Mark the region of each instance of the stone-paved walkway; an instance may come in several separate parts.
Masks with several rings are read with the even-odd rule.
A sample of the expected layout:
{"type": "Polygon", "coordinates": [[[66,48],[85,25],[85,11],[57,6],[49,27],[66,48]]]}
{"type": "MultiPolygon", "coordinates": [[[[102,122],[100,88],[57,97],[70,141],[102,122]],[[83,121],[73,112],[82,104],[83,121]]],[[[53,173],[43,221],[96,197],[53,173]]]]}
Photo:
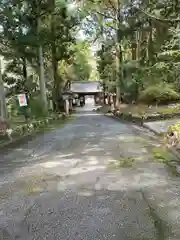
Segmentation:
{"type": "Polygon", "coordinates": [[[42,239],[79,240],[105,239],[110,240],[121,240],[180,239],[180,196],[179,178],[170,175],[165,166],[154,161],[151,153],[153,148],[158,145],[157,138],[147,131],[130,124],[125,124],[104,116],[89,111],[78,113],[77,118],[62,128],[45,134],[19,147],[0,154],[0,178],[1,182],[0,193],[0,226],[1,232],[0,239],[38,240],[42,239]],[[127,160],[129,156],[136,161],[131,167],[114,169],[109,166],[110,161],[118,161],[123,158],[127,160]]]}

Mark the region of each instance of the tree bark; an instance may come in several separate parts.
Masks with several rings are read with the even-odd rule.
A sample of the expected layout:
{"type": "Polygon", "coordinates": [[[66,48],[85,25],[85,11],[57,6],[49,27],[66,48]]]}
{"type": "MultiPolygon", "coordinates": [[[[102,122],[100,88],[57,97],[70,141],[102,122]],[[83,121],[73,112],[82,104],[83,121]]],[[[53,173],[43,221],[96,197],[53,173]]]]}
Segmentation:
{"type": "Polygon", "coordinates": [[[57,56],[56,45],[56,39],[55,24],[54,13],[53,15],[55,8],[55,1],[53,0],[51,4],[51,12],[52,10],[51,17],[51,35],[52,39],[51,44],[51,56],[52,64],[53,74],[53,78],[54,82],[53,91],[52,93],[55,111],[58,111],[58,103],[60,99],[60,88],[58,72],[58,62],[56,56],[57,56]]]}
{"type": "Polygon", "coordinates": [[[44,73],[44,69],[43,54],[42,47],[41,44],[38,48],[39,60],[39,68],[40,66],[39,77],[40,89],[41,97],[42,105],[44,114],[47,114],[48,108],[47,100],[46,89],[45,78],[44,73]]]}
{"type": "Polygon", "coordinates": [[[132,59],[132,60],[136,60],[137,58],[137,47],[136,40],[133,39],[131,43],[132,59]]]}
{"type": "Polygon", "coordinates": [[[4,119],[7,119],[7,109],[6,105],[5,92],[3,83],[2,74],[2,64],[1,66],[2,62],[0,58],[0,104],[1,102],[0,108],[1,112],[0,113],[1,113],[1,117],[4,119]]]}
{"type": "MultiPolygon", "coordinates": [[[[38,50],[39,66],[39,78],[40,90],[42,105],[44,114],[47,114],[48,110],[48,105],[47,101],[46,88],[45,78],[44,69],[44,62],[42,46],[40,42],[39,43],[38,50]]],[[[40,20],[38,16],[38,24],[37,29],[39,35],[40,20]]]]}
{"type": "Polygon", "coordinates": [[[149,23],[150,26],[148,40],[148,46],[147,51],[149,63],[151,65],[153,65],[155,61],[155,54],[153,40],[153,28],[151,20],[149,23]]]}
{"type": "Polygon", "coordinates": [[[121,25],[120,8],[120,0],[118,0],[117,7],[116,21],[117,25],[116,36],[116,108],[118,109],[120,106],[120,86],[123,79],[123,71],[122,67],[123,61],[122,55],[121,38],[121,25]]]}
{"type": "MultiPolygon", "coordinates": [[[[100,31],[101,45],[101,56],[100,56],[102,64],[104,61],[104,51],[105,53],[104,48],[104,34],[103,19],[104,18],[102,14],[98,14],[98,22],[100,27],[100,31]]],[[[100,80],[102,80],[103,90],[103,104],[105,104],[105,93],[106,85],[104,77],[104,65],[101,70],[102,75],[101,73],[102,77],[103,75],[103,79],[100,80]]],[[[102,11],[102,3],[100,3],[99,8],[99,13],[103,12],[102,11]]]]}
{"type": "MultiPolygon", "coordinates": [[[[22,61],[22,71],[24,83],[23,85],[24,85],[22,90],[24,90],[27,98],[27,104],[29,101],[29,93],[27,85],[28,78],[27,71],[27,64],[25,56],[22,55],[21,59],[22,61]]],[[[21,15],[19,15],[19,32],[20,36],[23,36],[23,33],[21,24],[22,18],[21,20],[21,15]]],[[[19,12],[21,12],[22,4],[23,3],[19,2],[18,7],[19,8],[19,12]]],[[[19,47],[21,48],[23,47],[23,51],[25,54],[26,50],[26,46],[21,46],[19,47]]]]}
{"type": "Polygon", "coordinates": [[[29,101],[30,93],[28,88],[27,85],[28,80],[27,67],[26,58],[24,57],[22,57],[22,63],[23,71],[24,85],[24,90],[26,94],[27,100],[27,104],[29,101]]]}

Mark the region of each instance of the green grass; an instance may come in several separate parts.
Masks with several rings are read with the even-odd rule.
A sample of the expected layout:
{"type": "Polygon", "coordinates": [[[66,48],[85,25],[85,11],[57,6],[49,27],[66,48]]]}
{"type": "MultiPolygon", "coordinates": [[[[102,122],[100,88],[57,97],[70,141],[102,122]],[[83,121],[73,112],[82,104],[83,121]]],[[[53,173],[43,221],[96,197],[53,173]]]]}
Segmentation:
{"type": "Polygon", "coordinates": [[[13,128],[19,125],[26,124],[27,122],[23,116],[18,116],[16,117],[12,117],[10,120],[10,126],[13,128]]]}
{"type": "Polygon", "coordinates": [[[135,158],[131,157],[121,157],[119,160],[111,161],[108,163],[109,167],[118,168],[131,168],[133,165],[135,161],[135,158]]]}
{"type": "Polygon", "coordinates": [[[70,117],[63,119],[55,120],[51,123],[50,123],[46,126],[45,126],[41,129],[44,131],[49,131],[54,130],[58,128],[65,126],[63,125],[70,121],[75,119],[75,118],[74,116],[70,116],[70,117]]]}
{"type": "Polygon", "coordinates": [[[157,147],[152,150],[152,154],[155,160],[157,160],[159,162],[168,163],[166,162],[170,161],[170,154],[166,148],[161,147],[157,147]]]}
{"type": "Polygon", "coordinates": [[[148,105],[142,104],[135,105],[131,104],[127,105],[128,104],[122,104],[120,110],[124,113],[132,113],[134,115],[138,116],[142,116],[146,114],[149,115],[158,113],[161,114],[167,114],[176,113],[180,113],[180,106],[178,103],[175,107],[167,106],[169,105],[159,106],[154,106],[148,107],[148,105]]]}
{"type": "Polygon", "coordinates": [[[180,175],[180,173],[177,171],[176,166],[179,165],[179,159],[177,159],[174,155],[170,153],[170,151],[164,147],[157,147],[159,148],[154,148],[152,152],[152,154],[154,158],[154,160],[158,162],[163,163],[166,165],[168,173],[172,175],[173,176],[179,177],[180,175]]]}

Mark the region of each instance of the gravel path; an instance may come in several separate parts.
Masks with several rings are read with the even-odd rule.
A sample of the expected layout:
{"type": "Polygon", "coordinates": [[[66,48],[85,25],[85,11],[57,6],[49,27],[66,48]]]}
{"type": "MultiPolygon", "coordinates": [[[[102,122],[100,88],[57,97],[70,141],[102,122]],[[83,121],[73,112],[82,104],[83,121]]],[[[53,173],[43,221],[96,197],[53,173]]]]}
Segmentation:
{"type": "Polygon", "coordinates": [[[164,165],[153,162],[152,149],[159,144],[154,135],[134,125],[121,123],[91,111],[92,109],[84,109],[78,113],[76,119],[61,128],[38,137],[16,149],[10,149],[6,154],[1,152],[0,157],[1,168],[0,173],[1,186],[0,191],[0,239],[37,240],[53,239],[66,240],[97,240],[101,239],[114,240],[146,240],[155,239],[159,240],[170,239],[180,239],[179,224],[180,224],[179,177],[170,176],[164,165]],[[111,161],[118,161],[123,158],[127,160],[129,156],[136,161],[131,167],[123,168],[113,168],[109,166],[111,161]]]}

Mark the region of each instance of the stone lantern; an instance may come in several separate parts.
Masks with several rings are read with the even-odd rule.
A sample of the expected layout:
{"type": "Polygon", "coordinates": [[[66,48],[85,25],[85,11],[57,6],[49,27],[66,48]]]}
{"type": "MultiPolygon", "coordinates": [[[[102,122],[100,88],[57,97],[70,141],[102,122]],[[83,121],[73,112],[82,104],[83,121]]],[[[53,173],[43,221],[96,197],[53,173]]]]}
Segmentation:
{"type": "Polygon", "coordinates": [[[62,94],[62,97],[64,101],[64,109],[66,114],[69,115],[69,112],[72,111],[72,105],[73,93],[71,91],[67,90],[68,91],[64,91],[62,94]]]}

